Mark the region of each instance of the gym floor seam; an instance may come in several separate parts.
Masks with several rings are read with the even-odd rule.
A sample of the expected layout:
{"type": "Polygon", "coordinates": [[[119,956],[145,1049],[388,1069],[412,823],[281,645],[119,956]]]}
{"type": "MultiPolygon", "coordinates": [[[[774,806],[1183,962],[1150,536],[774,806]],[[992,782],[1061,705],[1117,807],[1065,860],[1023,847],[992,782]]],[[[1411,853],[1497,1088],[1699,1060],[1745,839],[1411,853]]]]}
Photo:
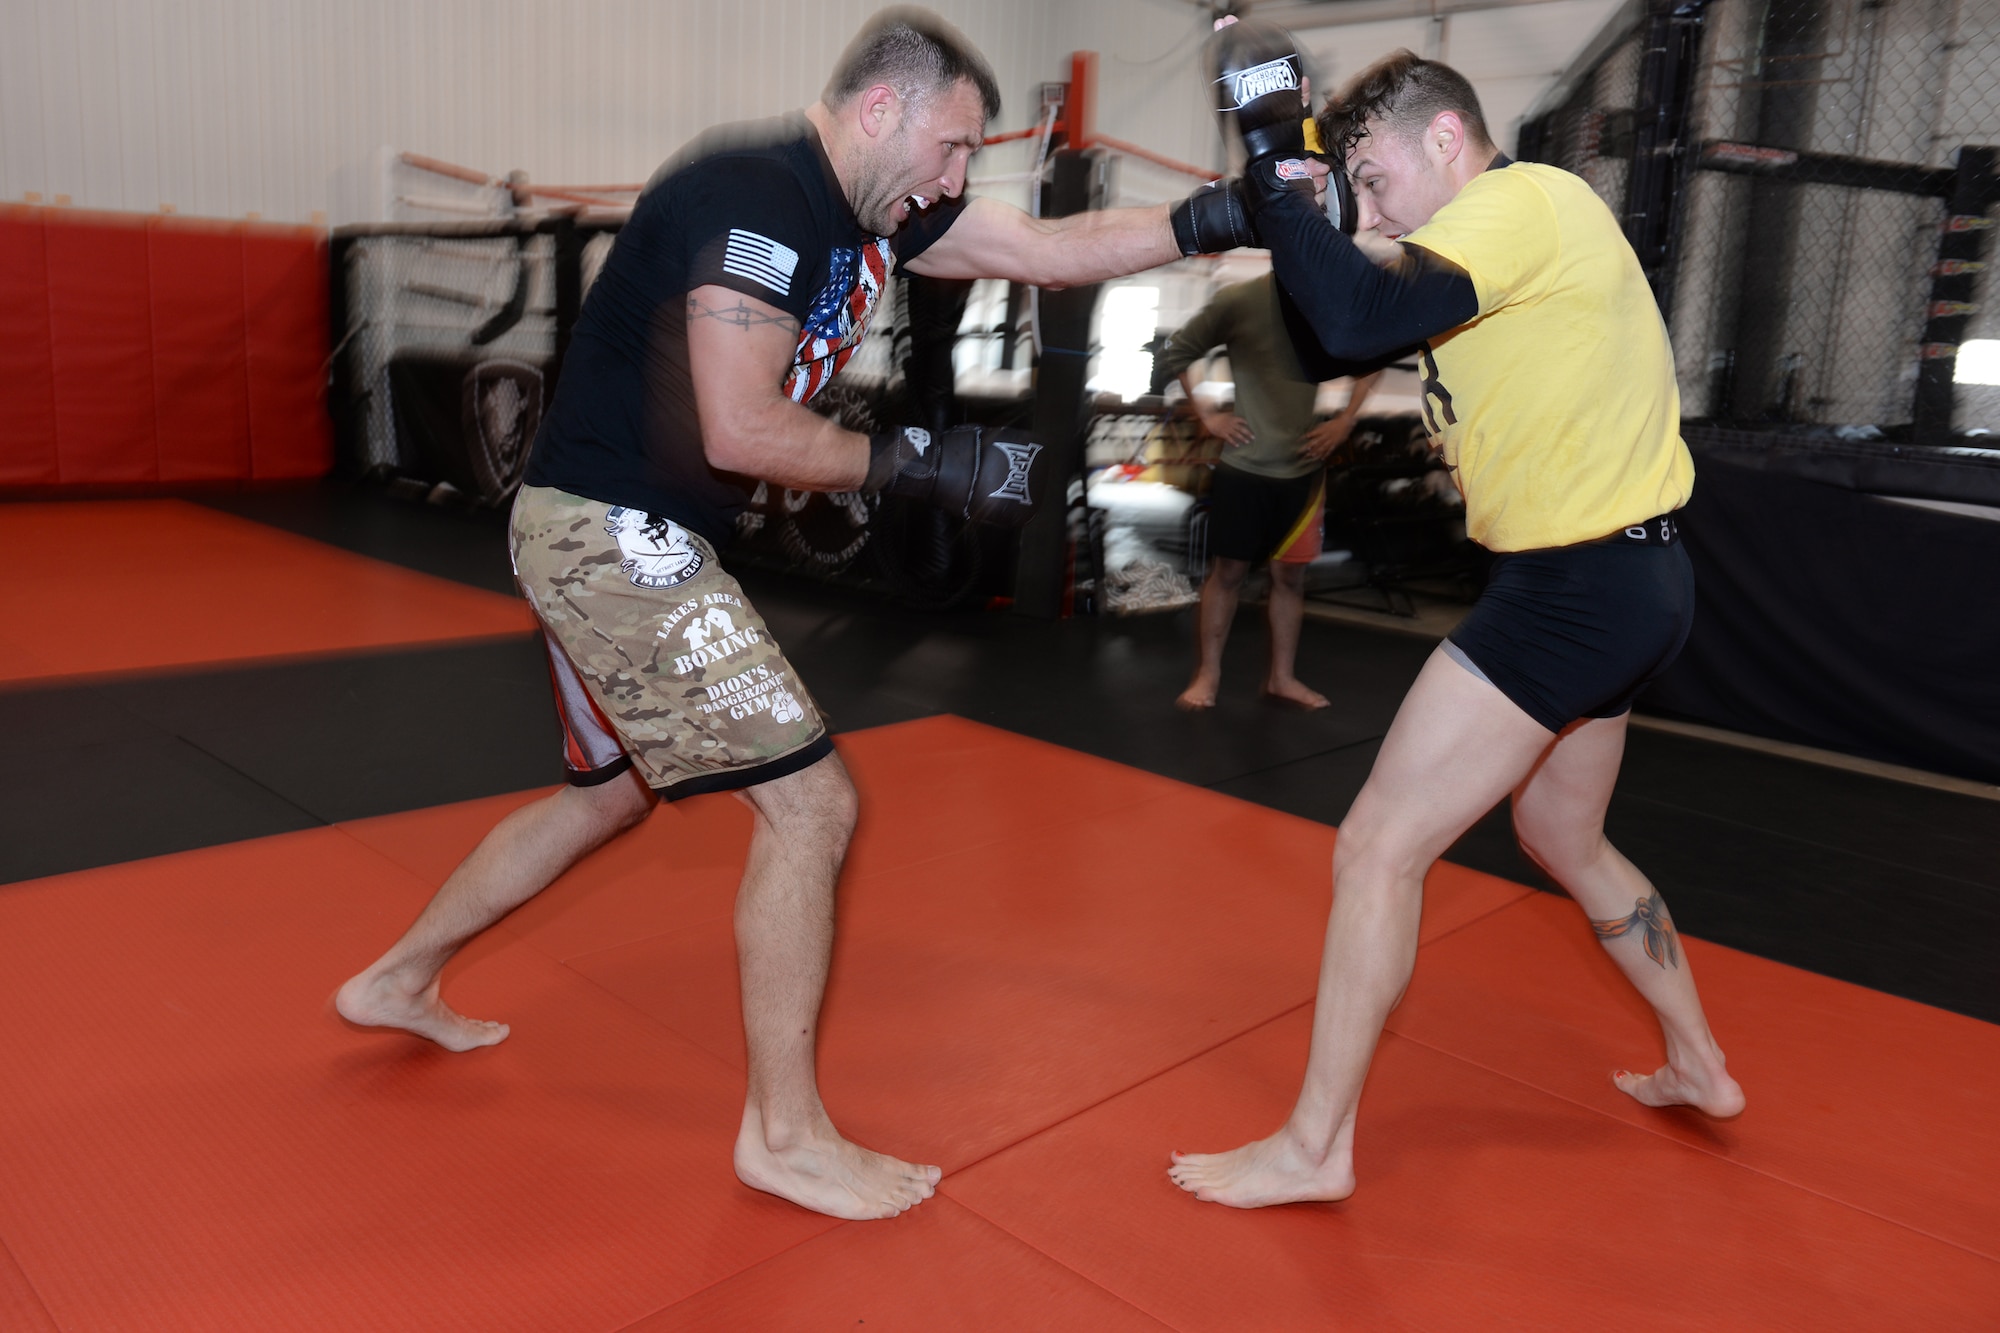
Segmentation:
{"type": "Polygon", "coordinates": [[[4,1236],[0,1236],[0,1253],[18,1277],[27,1287],[27,1293],[51,1328],[59,1328],[39,1285],[21,1264],[18,1256],[7,1242],[4,1236]]]}
{"type": "Polygon", "coordinates": [[[318,826],[332,826],[334,822],[253,775],[197,740],[176,730],[166,734],[269,795],[275,800],[295,810],[318,826]]]}
{"type": "Polygon", "coordinates": [[[1269,764],[1206,780],[1196,785],[1226,795],[1233,794],[1220,792],[1219,787],[1249,778],[1276,773],[1288,768],[1310,763],[1354,749],[1380,743],[1388,734],[1384,731],[1269,764]]]}
{"type": "MultiPolygon", "coordinates": [[[[955,1175],[1060,1126],[1268,1026],[1315,1005],[1315,998],[1309,994],[1306,999],[1264,1016],[1156,1068],[1086,1104],[1081,1105],[953,1168],[955,1175]]],[[[693,1035],[652,1014],[570,964],[592,956],[613,952],[631,945],[684,933],[689,927],[726,918],[725,912],[686,922],[678,928],[559,958],[547,952],[518,931],[508,930],[508,935],[591,985],[620,1006],[698,1046],[693,1035]]],[[[1523,893],[1512,901],[1498,905],[1437,933],[1419,945],[1419,953],[1514,906],[1532,891],[1522,885],[1523,893]]],[[[949,853],[896,867],[907,869],[950,858],[949,853]]],[[[994,844],[995,839],[972,845],[969,850],[994,844]]],[[[720,1058],[704,1050],[713,1060],[720,1058]]],[[[505,920],[499,928],[508,929],[505,920]]]]}
{"type": "Polygon", "coordinates": [[[1687,817],[1707,821],[1763,836],[1771,837],[1851,860],[1863,861],[1895,870],[1948,880],[1976,890],[1991,891],[1994,886],[1948,872],[1911,864],[1836,845],[1784,830],[1771,829],[1661,798],[1637,793],[1621,793],[1622,799],[1673,811],[1687,817]]]}
{"type": "MultiPolygon", "coordinates": [[[[1700,1153],[1783,1186],[1800,1191],[1983,1260],[2000,1265],[2000,1251],[1986,1252],[1873,1209],[1710,1148],[1667,1134],[1650,1124],[1627,1120],[1521,1076],[1443,1048],[1400,1030],[1396,1036],[1445,1057],[1586,1111],[1621,1126],[1645,1132],[1683,1149],[1700,1153]]],[[[1680,1110],[1667,1112],[1679,1117],[1680,1110]]]]}

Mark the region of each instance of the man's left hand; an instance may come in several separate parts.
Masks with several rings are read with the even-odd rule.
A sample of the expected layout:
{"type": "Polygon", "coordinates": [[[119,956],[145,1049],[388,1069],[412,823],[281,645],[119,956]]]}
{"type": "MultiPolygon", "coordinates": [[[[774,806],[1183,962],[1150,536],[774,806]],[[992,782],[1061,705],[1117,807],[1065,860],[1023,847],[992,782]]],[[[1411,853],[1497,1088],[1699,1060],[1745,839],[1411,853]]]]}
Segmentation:
{"type": "Polygon", "coordinates": [[[1349,439],[1354,423],[1352,419],[1342,416],[1328,420],[1315,427],[1303,437],[1301,451],[1303,456],[1316,461],[1326,460],[1349,439]]]}

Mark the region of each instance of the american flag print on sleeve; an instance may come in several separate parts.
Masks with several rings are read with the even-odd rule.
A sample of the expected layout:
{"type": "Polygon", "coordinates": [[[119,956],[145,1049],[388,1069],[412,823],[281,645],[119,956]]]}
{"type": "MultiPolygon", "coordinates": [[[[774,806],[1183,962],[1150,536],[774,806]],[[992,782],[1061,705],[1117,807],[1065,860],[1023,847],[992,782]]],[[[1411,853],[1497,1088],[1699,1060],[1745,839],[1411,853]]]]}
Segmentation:
{"type": "Polygon", "coordinates": [[[736,228],[729,231],[722,266],[725,272],[759,283],[782,296],[789,294],[799,258],[798,252],[790,247],[754,232],[736,228]]]}
{"type": "Polygon", "coordinates": [[[862,341],[893,264],[891,244],[887,238],[876,238],[858,247],[835,247],[829,258],[827,281],[816,297],[801,330],[794,362],[783,388],[791,399],[802,404],[810,401],[845,365],[862,341]]]}

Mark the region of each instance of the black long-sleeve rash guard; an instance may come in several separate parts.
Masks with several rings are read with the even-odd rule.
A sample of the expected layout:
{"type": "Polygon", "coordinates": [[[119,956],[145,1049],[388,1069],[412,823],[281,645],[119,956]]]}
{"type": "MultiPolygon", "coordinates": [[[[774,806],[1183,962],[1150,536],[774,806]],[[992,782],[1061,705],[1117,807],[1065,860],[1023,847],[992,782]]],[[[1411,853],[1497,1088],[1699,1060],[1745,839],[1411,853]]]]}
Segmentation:
{"type": "Polygon", "coordinates": [[[1460,267],[1418,246],[1403,244],[1403,257],[1386,268],[1373,262],[1302,193],[1289,193],[1260,210],[1255,226],[1272,254],[1274,272],[1282,292],[1290,298],[1287,321],[1308,376],[1330,378],[1321,372],[1342,363],[1374,364],[1476,318],[1479,302],[1472,280],[1460,267]],[[1305,346],[1294,311],[1302,318],[1316,347],[1305,346]]]}

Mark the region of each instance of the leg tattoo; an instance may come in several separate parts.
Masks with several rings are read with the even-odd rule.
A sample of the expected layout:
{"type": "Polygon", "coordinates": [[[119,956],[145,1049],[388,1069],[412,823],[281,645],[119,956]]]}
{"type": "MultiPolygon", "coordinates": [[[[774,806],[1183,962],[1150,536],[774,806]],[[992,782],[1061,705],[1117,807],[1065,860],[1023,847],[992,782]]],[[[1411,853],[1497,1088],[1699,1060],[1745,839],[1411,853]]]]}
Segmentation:
{"type": "Polygon", "coordinates": [[[1637,931],[1642,933],[1643,946],[1647,956],[1663,967],[1678,966],[1675,932],[1670,916],[1656,889],[1650,896],[1636,901],[1634,912],[1624,918],[1608,920],[1591,919],[1590,924],[1600,941],[1607,941],[1637,931]]]}

